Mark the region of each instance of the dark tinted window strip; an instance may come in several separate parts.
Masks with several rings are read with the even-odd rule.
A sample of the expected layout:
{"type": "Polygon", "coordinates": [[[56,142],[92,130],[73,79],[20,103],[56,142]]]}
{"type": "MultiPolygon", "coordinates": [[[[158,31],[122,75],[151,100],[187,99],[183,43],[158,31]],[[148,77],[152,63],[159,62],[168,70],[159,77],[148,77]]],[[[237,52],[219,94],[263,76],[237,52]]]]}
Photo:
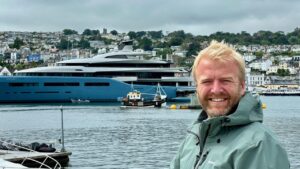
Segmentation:
{"type": "Polygon", "coordinates": [[[79,82],[48,82],[43,84],[45,85],[43,86],[79,86],[80,85],[79,82]]]}
{"type": "Polygon", "coordinates": [[[85,86],[110,86],[110,84],[106,82],[89,82],[85,83],[85,86]]]}
{"type": "Polygon", "coordinates": [[[37,93],[60,93],[57,91],[37,91],[39,92],[34,92],[37,93]]]}
{"type": "Polygon", "coordinates": [[[13,83],[9,83],[9,86],[14,87],[18,87],[31,86],[38,86],[38,83],[27,83],[15,82],[13,83]]]}
{"type": "Polygon", "coordinates": [[[30,94],[32,92],[21,92],[19,93],[26,94],[30,94]]]}

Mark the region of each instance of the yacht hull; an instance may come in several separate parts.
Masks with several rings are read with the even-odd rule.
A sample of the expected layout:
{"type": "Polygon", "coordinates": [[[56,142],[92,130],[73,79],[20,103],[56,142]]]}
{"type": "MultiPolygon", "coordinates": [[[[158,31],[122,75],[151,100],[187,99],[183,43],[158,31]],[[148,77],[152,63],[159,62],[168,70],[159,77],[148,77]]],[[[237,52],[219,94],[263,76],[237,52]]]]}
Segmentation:
{"type": "MultiPolygon", "coordinates": [[[[133,88],[142,92],[143,93],[155,93],[157,85],[132,85],[124,82],[109,78],[97,77],[74,77],[52,76],[4,76],[0,78],[0,103],[28,103],[51,102],[71,102],[72,99],[81,99],[88,100],[92,102],[111,102],[118,101],[118,99],[125,96],[133,88]]],[[[169,101],[173,99],[171,98],[176,98],[177,87],[173,86],[162,86],[166,93],[169,101]]]]}

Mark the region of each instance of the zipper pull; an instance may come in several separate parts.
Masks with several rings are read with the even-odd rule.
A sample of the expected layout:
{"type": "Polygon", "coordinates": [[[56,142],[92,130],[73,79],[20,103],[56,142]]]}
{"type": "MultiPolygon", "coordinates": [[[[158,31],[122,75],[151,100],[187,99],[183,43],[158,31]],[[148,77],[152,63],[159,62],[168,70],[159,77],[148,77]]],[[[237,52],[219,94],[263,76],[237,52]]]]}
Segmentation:
{"type": "Polygon", "coordinates": [[[197,165],[199,160],[200,160],[200,156],[198,155],[196,155],[196,160],[194,166],[195,169],[197,165]]]}
{"type": "Polygon", "coordinates": [[[199,155],[197,155],[196,160],[196,164],[195,162],[194,169],[200,168],[198,167],[202,165],[202,164],[206,159],[209,152],[210,151],[206,151],[202,156],[201,159],[199,155]]]}

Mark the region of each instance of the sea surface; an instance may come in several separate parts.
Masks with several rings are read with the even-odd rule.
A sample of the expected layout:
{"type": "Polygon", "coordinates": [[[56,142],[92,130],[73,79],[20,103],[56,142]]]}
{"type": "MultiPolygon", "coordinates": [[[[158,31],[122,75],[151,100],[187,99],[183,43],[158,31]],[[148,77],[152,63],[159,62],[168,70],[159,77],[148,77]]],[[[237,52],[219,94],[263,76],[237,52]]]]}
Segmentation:
{"type": "MultiPolygon", "coordinates": [[[[116,103],[90,103],[86,104],[63,104],[65,149],[72,152],[67,169],[142,169],[163,169],[168,168],[170,162],[186,134],[186,129],[198,116],[200,110],[172,110],[164,108],[159,109],[151,108],[127,109],[120,109],[120,104],[116,103]]],[[[25,143],[39,142],[54,143],[56,148],[60,150],[61,146],[58,141],[61,137],[61,104],[10,104],[8,105],[0,105],[0,138],[8,139],[25,143]]],[[[300,97],[287,96],[285,97],[266,97],[261,97],[262,102],[268,107],[264,111],[264,124],[273,130],[277,135],[279,140],[286,149],[288,153],[291,164],[291,169],[300,169],[300,97]]]]}

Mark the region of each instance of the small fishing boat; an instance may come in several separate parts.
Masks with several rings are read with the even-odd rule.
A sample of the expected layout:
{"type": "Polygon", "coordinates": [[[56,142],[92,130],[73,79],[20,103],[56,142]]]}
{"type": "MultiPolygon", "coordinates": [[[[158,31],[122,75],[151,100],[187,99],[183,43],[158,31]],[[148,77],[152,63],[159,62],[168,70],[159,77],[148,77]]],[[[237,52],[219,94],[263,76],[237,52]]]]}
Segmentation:
{"type": "Polygon", "coordinates": [[[143,93],[140,92],[136,90],[134,90],[128,93],[127,96],[122,99],[122,107],[120,108],[129,107],[162,107],[162,105],[165,105],[167,97],[167,96],[162,87],[158,84],[157,89],[155,94],[143,93]],[[143,97],[146,95],[152,95],[152,98],[150,100],[149,97],[143,97]]]}

